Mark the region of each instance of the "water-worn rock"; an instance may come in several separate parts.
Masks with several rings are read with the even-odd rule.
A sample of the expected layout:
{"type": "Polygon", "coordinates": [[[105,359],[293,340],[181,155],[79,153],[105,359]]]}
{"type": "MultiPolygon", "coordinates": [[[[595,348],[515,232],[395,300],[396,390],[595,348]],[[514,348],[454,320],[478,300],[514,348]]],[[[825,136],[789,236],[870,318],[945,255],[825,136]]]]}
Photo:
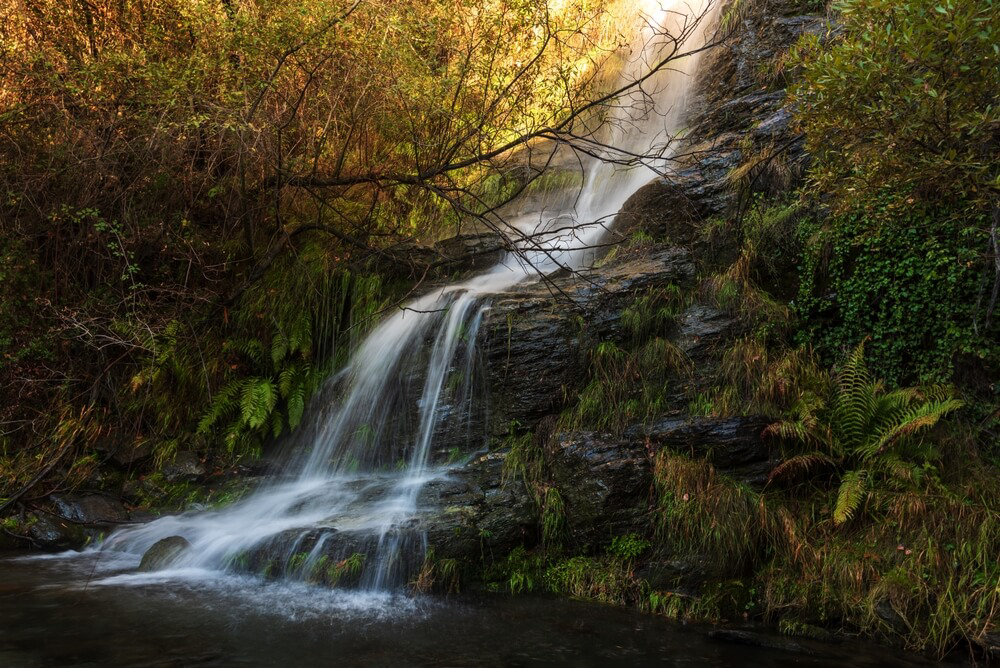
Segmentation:
{"type": "Polygon", "coordinates": [[[615,218],[614,233],[627,240],[634,232],[643,232],[659,240],[664,240],[674,245],[687,246],[695,241],[699,224],[703,221],[706,211],[700,202],[692,197],[681,184],[665,178],[657,178],[638,190],[626,200],[621,211],[615,218]]]}
{"type": "Polygon", "coordinates": [[[163,569],[171,564],[178,556],[191,547],[189,541],[181,536],[172,536],[162,539],[153,544],[142,557],[139,567],[139,572],[149,572],[163,569]]]}
{"type": "Polygon", "coordinates": [[[495,232],[474,232],[455,236],[435,243],[433,249],[440,256],[436,261],[449,270],[456,271],[484,270],[494,265],[503,258],[506,247],[505,241],[495,232]]]}
{"type": "Polygon", "coordinates": [[[75,549],[80,547],[86,543],[88,538],[83,528],[79,525],[51,514],[39,511],[31,514],[27,519],[28,535],[34,545],[43,549],[58,550],[75,549]]]}
{"type": "Polygon", "coordinates": [[[558,277],[551,281],[520,286],[495,298],[482,323],[479,345],[483,353],[491,406],[491,421],[496,433],[504,431],[512,419],[529,429],[542,417],[558,411],[567,395],[571,396],[582,383],[586,374],[585,353],[593,342],[623,337],[621,315],[625,308],[653,289],[670,284],[692,285],[695,273],[692,257],[685,248],[662,248],[638,257],[626,257],[591,272],[558,277]]]}
{"type": "Polygon", "coordinates": [[[652,478],[649,458],[641,443],[588,432],[574,432],[556,435],[545,454],[552,472],[553,483],[563,496],[567,528],[574,543],[581,546],[597,542],[604,543],[611,536],[643,531],[649,525],[649,501],[652,478]]]}
{"type": "Polygon", "coordinates": [[[50,497],[58,514],[63,518],[75,522],[90,525],[112,525],[127,521],[129,517],[127,512],[119,500],[102,494],[64,494],[50,497]]]}

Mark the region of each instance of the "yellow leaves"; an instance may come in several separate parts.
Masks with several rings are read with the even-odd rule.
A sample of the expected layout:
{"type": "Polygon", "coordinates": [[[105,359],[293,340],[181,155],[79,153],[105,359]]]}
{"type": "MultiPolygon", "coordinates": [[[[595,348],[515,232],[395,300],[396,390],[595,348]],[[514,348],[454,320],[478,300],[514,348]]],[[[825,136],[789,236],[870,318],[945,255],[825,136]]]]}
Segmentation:
{"type": "Polygon", "coordinates": [[[130,381],[129,386],[132,393],[137,393],[139,389],[145,385],[147,380],[145,374],[141,373],[133,376],[130,381]]]}

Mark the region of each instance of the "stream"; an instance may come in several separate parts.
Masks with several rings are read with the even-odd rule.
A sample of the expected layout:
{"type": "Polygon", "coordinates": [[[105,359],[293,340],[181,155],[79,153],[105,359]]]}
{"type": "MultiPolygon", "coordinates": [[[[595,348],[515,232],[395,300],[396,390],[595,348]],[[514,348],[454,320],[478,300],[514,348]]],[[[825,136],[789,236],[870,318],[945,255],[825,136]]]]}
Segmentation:
{"type": "Polygon", "coordinates": [[[941,665],[868,642],[850,640],[832,644],[760,634],[777,647],[750,646],[711,636],[712,627],[688,625],[622,608],[547,597],[473,596],[429,597],[330,589],[194,570],[181,579],[168,572],[135,574],[133,560],[103,552],[76,556],[0,557],[0,666],[7,668],[75,667],[287,666],[444,667],[571,666],[592,667],[661,665],[690,667],[739,665],[767,667],[812,666],[900,667],[941,665]]]}

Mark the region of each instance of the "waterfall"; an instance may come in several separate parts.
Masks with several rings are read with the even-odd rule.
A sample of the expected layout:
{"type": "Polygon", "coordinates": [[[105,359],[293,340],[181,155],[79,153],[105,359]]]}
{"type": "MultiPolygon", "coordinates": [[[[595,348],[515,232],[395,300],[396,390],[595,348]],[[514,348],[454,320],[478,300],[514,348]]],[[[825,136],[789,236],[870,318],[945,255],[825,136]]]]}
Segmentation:
{"type": "MultiPolygon", "coordinates": [[[[520,249],[480,276],[427,293],[386,319],[362,343],[347,366],[329,381],[331,401],[311,407],[310,445],[294,466],[295,480],[273,483],[228,508],[166,517],[112,534],[100,549],[142,554],[160,539],[182,535],[191,545],[170,564],[178,569],[224,570],[235,567],[250,551],[266,546],[285,553],[284,568],[288,577],[307,572],[323,555],[332,536],[344,544],[341,559],[357,552],[368,554],[360,584],[373,590],[402,585],[423,559],[426,540],[417,523],[419,490],[430,480],[447,475],[447,466],[432,460],[434,436],[442,421],[464,419],[473,408],[471,392],[453,389],[474,376],[477,358],[474,346],[489,296],[565,267],[577,269],[593,263],[595,250],[627,198],[667,167],[672,138],[678,133],[698,56],[694,56],[676,62],[615,102],[599,144],[587,149],[596,154],[583,160],[584,182],[574,201],[562,206],[545,205],[497,220],[521,240],[520,249]],[[634,156],[645,156],[635,165],[622,166],[634,156]]],[[[621,75],[621,83],[635,80],[672,45],[657,36],[666,29],[676,35],[682,23],[707,10],[707,0],[646,2],[643,25],[621,75]]],[[[712,21],[710,11],[683,49],[696,47],[712,21]]]]}

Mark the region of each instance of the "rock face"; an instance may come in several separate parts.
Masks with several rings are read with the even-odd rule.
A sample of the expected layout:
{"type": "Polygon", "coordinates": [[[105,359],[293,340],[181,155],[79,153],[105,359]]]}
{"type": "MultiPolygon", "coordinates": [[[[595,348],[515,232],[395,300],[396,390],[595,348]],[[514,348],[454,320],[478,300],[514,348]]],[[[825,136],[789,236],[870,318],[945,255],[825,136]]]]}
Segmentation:
{"type": "Polygon", "coordinates": [[[691,286],[694,280],[695,268],[688,250],[678,247],[660,249],[641,257],[626,258],[585,274],[564,276],[526,286],[494,298],[481,326],[479,346],[483,352],[494,433],[503,433],[512,420],[529,429],[541,418],[558,411],[568,395],[572,396],[586,378],[586,352],[593,342],[622,337],[621,315],[625,308],[654,288],[670,284],[691,286]]]}
{"type": "Polygon", "coordinates": [[[703,221],[709,210],[703,203],[692,197],[693,189],[685,186],[678,180],[658,178],[636,191],[625,203],[621,211],[615,218],[614,233],[624,239],[628,239],[635,232],[642,232],[680,246],[690,246],[695,240],[699,223],[703,221]]]}
{"type": "Polygon", "coordinates": [[[733,38],[708,54],[700,72],[696,100],[689,114],[689,128],[677,151],[677,163],[669,177],[656,179],[629,199],[618,219],[624,237],[635,226],[675,242],[687,243],[686,235],[702,221],[725,214],[738,204],[731,171],[745,162],[760,163],[750,168],[747,185],[750,192],[772,192],[791,189],[804,171],[806,157],[801,136],[791,127],[792,109],[783,88],[786,74],[770,66],[774,57],[788,50],[804,33],[821,35],[830,28],[827,18],[819,16],[781,16],[781,0],[757,3],[753,12],[747,12],[733,38]]]}
{"type": "Polygon", "coordinates": [[[652,450],[665,449],[699,459],[706,459],[718,470],[739,481],[761,488],[767,479],[767,475],[778,463],[769,444],[762,438],[763,431],[773,421],[762,416],[712,418],[702,417],[666,418],[647,426],[643,425],[629,430],[628,434],[636,439],[644,439],[652,450]]]}
{"type": "Polygon", "coordinates": [[[652,478],[649,454],[641,442],[611,437],[590,432],[574,432],[556,435],[548,450],[547,456],[553,475],[553,484],[561,491],[566,510],[566,521],[570,541],[578,547],[605,543],[608,537],[643,531],[649,526],[650,493],[652,478]]]}
{"type": "MultiPolygon", "coordinates": [[[[772,465],[760,433],[766,421],[752,418],[705,418],[664,420],[648,428],[638,424],[619,436],[589,432],[559,433],[550,437],[543,453],[552,484],[563,494],[568,543],[575,549],[584,550],[606,544],[612,536],[645,531],[651,522],[652,457],[661,449],[709,457],[722,470],[737,476],[755,474],[772,465]]],[[[455,559],[467,565],[493,562],[520,545],[533,546],[539,542],[539,508],[522,481],[505,468],[507,452],[494,452],[480,456],[423,486],[418,500],[419,516],[389,532],[402,546],[397,573],[404,579],[412,579],[422,566],[425,543],[436,559],[455,559]]],[[[241,567],[254,572],[306,579],[318,577],[310,565],[335,564],[359,553],[370,564],[378,548],[378,538],[370,533],[319,527],[305,527],[276,535],[251,550],[241,567]]]]}

